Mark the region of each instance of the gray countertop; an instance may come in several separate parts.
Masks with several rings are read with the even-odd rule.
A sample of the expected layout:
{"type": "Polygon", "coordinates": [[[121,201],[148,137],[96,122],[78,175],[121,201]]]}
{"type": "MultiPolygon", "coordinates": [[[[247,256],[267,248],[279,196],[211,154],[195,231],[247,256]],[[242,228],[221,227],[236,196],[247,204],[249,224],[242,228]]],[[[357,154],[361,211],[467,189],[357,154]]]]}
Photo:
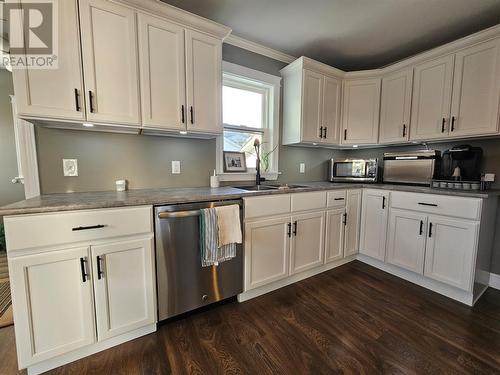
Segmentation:
{"type": "Polygon", "coordinates": [[[220,200],[235,199],[253,196],[304,192],[325,190],[352,189],[365,187],[397,191],[401,191],[480,198],[487,198],[500,195],[500,190],[478,191],[472,191],[437,189],[428,187],[380,184],[355,184],[320,182],[310,182],[308,183],[297,183],[304,188],[291,190],[269,190],[256,192],[243,190],[231,187],[211,188],[206,187],[198,188],[180,188],[132,190],[125,192],[106,191],[102,192],[67,193],[44,195],[15,203],[0,208],[0,216],[66,211],[77,210],[147,205],[161,205],[220,200]]]}

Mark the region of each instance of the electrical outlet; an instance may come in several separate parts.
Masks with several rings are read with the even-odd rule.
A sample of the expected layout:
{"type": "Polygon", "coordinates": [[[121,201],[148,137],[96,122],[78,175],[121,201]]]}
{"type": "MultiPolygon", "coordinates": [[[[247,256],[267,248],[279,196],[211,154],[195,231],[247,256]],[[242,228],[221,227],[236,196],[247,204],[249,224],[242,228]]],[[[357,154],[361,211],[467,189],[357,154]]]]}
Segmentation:
{"type": "Polygon", "coordinates": [[[77,159],[63,159],[63,172],[65,177],[77,177],[78,175],[78,164],[77,159]]]}
{"type": "Polygon", "coordinates": [[[306,173],[305,172],[305,163],[300,163],[299,166],[299,172],[302,174],[306,173]]]}
{"type": "Polygon", "coordinates": [[[172,174],[181,174],[181,168],[180,161],[172,161],[172,174]]]}

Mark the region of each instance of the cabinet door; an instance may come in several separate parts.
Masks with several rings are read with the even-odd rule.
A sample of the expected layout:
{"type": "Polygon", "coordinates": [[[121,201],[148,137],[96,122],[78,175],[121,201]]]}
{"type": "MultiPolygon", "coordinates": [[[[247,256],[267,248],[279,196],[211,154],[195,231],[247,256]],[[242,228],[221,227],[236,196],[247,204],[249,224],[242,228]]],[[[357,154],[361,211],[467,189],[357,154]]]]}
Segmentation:
{"type": "Polygon", "coordinates": [[[500,38],[461,51],[456,54],[453,93],[452,112],[450,135],[455,136],[466,136],[498,133],[498,122],[500,91],[500,38]]]}
{"type": "Polygon", "coordinates": [[[139,109],[139,87],[137,41],[135,14],[132,9],[104,0],[80,0],[80,13],[84,74],[87,99],[87,119],[91,121],[139,126],[140,122],[139,109]]]}
{"type": "Polygon", "coordinates": [[[392,209],[389,216],[388,244],[387,251],[386,262],[423,275],[424,260],[426,240],[427,216],[411,212],[392,209]]]}
{"type": "Polygon", "coordinates": [[[378,77],[374,79],[368,79],[346,80],[344,83],[342,124],[343,136],[342,144],[376,144],[378,141],[379,125],[380,93],[381,81],[378,77]]]}
{"type": "Polygon", "coordinates": [[[324,76],[323,81],[323,91],[322,114],[321,126],[323,126],[323,133],[324,137],[322,140],[323,143],[332,144],[339,144],[340,114],[341,80],[332,77],[324,76]]]}
{"type": "Polygon", "coordinates": [[[156,317],[154,260],[152,239],[136,240],[92,247],[92,257],[94,282],[98,340],[101,341],[142,327],[149,324],[155,323],[156,317]]]}
{"type": "Polygon", "coordinates": [[[345,256],[348,256],[356,254],[359,252],[359,239],[361,216],[362,190],[352,190],[347,192],[347,198],[346,215],[347,215],[345,219],[346,223],[345,234],[345,250],[344,252],[345,256]]]}
{"type": "Polygon", "coordinates": [[[429,228],[425,260],[425,267],[424,272],[425,276],[468,291],[472,290],[474,270],[474,258],[477,246],[478,238],[478,223],[461,220],[454,220],[436,216],[429,216],[429,228]]]}
{"type": "Polygon", "coordinates": [[[9,260],[9,266],[16,333],[16,343],[20,368],[61,355],[94,343],[95,339],[94,305],[92,294],[92,283],[89,264],[89,248],[83,247],[64,250],[60,250],[34,255],[13,258],[9,260]]]}
{"type": "Polygon", "coordinates": [[[344,246],[345,226],[344,222],[345,208],[332,210],[326,212],[326,229],[325,252],[325,263],[336,261],[344,258],[344,246]]]}
{"type": "Polygon", "coordinates": [[[381,113],[380,118],[380,143],[392,143],[405,142],[409,140],[410,117],[411,101],[413,77],[413,69],[411,68],[405,70],[393,73],[387,76],[382,79],[381,113]]]}
{"type": "Polygon", "coordinates": [[[192,30],[186,30],[186,52],[187,112],[186,117],[189,131],[208,133],[222,133],[222,121],[221,117],[222,107],[222,41],[205,34],[196,32],[192,30]]]}
{"type": "Polygon", "coordinates": [[[323,83],[323,75],[309,70],[303,70],[303,100],[302,127],[302,142],[318,142],[321,140],[320,129],[322,118],[323,83]]]}
{"type": "Polygon", "coordinates": [[[377,190],[365,190],[363,196],[363,203],[360,242],[360,253],[364,254],[379,260],[384,261],[385,259],[388,218],[389,192],[377,190]]]}
{"type": "Polygon", "coordinates": [[[156,127],[177,130],[185,130],[186,108],[186,93],[184,28],[161,19],[139,13],[138,18],[141,84],[142,120],[144,127],[156,127]]]}
{"type": "Polygon", "coordinates": [[[290,274],[295,274],[318,266],[323,264],[324,254],[324,240],[325,212],[315,212],[306,214],[292,216],[292,229],[293,239],[290,248],[290,274]]]}
{"type": "Polygon", "coordinates": [[[287,231],[291,229],[291,218],[282,218],[263,220],[245,224],[245,291],[285,278],[289,275],[289,245],[290,239],[287,231]]]}
{"type": "Polygon", "coordinates": [[[30,69],[13,71],[13,79],[18,110],[20,116],[49,118],[53,119],[84,120],[85,116],[85,110],[82,68],[80,48],[80,38],[78,24],[78,9],[76,0],[56,0],[58,8],[58,25],[59,31],[57,69],[30,69]]]}
{"type": "Polygon", "coordinates": [[[411,127],[411,139],[414,140],[444,138],[448,137],[449,130],[448,126],[449,120],[451,102],[454,59],[454,55],[448,55],[448,56],[418,65],[415,69],[412,104],[411,127]]]}

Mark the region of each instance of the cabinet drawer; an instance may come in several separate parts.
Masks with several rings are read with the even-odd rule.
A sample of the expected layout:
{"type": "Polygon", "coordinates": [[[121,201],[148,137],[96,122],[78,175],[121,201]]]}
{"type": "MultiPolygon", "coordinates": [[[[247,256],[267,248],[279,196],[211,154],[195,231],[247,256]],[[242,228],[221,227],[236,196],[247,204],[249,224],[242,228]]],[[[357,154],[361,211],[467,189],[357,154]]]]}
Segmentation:
{"type": "Polygon", "coordinates": [[[328,208],[335,208],[344,207],[346,204],[346,191],[344,190],[340,190],[336,191],[331,191],[327,192],[327,204],[328,208]]]}
{"type": "Polygon", "coordinates": [[[321,191],[319,192],[312,192],[304,193],[292,194],[291,201],[291,207],[293,212],[302,211],[322,209],[326,207],[326,191],[321,191]]]}
{"type": "Polygon", "coordinates": [[[5,218],[5,226],[7,245],[9,251],[58,245],[63,244],[103,239],[122,236],[152,233],[152,208],[148,206],[136,207],[111,209],[80,211],[31,215],[14,216],[5,218]]]}
{"type": "Polygon", "coordinates": [[[464,218],[474,220],[480,220],[482,204],[481,199],[477,198],[455,197],[438,195],[400,192],[391,192],[391,208],[404,209],[423,212],[440,215],[464,218]]]}
{"type": "Polygon", "coordinates": [[[291,207],[290,194],[285,194],[281,195],[273,195],[258,197],[245,198],[244,201],[245,215],[245,219],[249,219],[259,217],[270,216],[290,213],[291,207]]]}

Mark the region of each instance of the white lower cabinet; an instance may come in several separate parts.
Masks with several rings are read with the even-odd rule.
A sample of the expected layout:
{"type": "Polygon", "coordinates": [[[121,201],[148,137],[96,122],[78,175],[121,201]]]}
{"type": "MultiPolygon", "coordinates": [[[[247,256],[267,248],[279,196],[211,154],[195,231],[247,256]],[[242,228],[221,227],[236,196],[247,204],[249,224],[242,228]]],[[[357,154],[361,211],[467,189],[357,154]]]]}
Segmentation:
{"type": "Polygon", "coordinates": [[[382,261],[385,261],[386,243],[388,223],[389,199],[390,192],[382,190],[365,190],[363,194],[362,215],[360,241],[360,253],[382,261]]]}
{"type": "Polygon", "coordinates": [[[398,266],[416,273],[423,274],[426,239],[427,215],[416,213],[393,209],[390,214],[388,238],[388,244],[386,261],[390,264],[398,266]]]}
{"type": "Polygon", "coordinates": [[[349,190],[347,193],[346,214],[345,221],[346,228],[345,229],[345,248],[344,255],[349,256],[357,254],[359,251],[359,240],[361,217],[362,195],[362,190],[349,190]]]}
{"type": "Polygon", "coordinates": [[[155,322],[155,289],[154,260],[152,239],[141,239],[92,247],[93,268],[97,327],[97,332],[99,341],[107,339],[136,329],[155,322]]]}
{"type": "Polygon", "coordinates": [[[89,266],[90,256],[90,247],[78,247],[64,250],[50,251],[39,254],[19,257],[9,260],[9,265],[11,281],[11,290],[15,313],[16,344],[20,368],[78,349],[96,342],[93,295],[92,290],[92,277],[89,266]]]}
{"type": "Polygon", "coordinates": [[[325,213],[323,211],[292,216],[293,227],[292,234],[290,264],[290,273],[295,274],[318,266],[323,264],[324,254],[324,239],[325,217],[325,213]]]}
{"type": "Polygon", "coordinates": [[[344,256],[344,248],[345,226],[344,222],[345,214],[345,208],[331,210],[326,212],[326,229],[325,252],[325,263],[328,263],[342,259],[344,256]]]}
{"type": "Polygon", "coordinates": [[[437,216],[429,216],[429,230],[426,249],[424,275],[428,277],[462,289],[468,290],[471,288],[473,263],[478,238],[479,226],[478,222],[473,222],[462,220],[451,219],[437,216]]]}
{"type": "Polygon", "coordinates": [[[266,219],[245,224],[245,290],[252,289],[287,277],[289,273],[289,248],[291,225],[289,216],[284,218],[266,219]]]}

